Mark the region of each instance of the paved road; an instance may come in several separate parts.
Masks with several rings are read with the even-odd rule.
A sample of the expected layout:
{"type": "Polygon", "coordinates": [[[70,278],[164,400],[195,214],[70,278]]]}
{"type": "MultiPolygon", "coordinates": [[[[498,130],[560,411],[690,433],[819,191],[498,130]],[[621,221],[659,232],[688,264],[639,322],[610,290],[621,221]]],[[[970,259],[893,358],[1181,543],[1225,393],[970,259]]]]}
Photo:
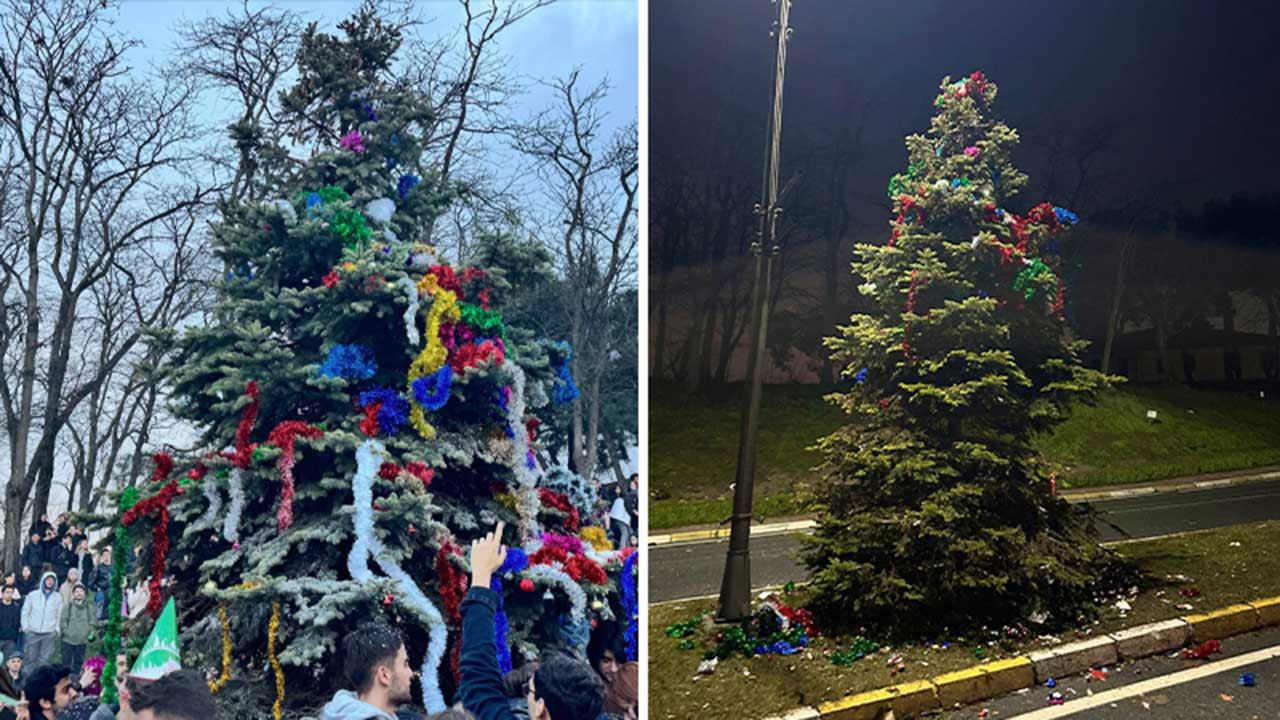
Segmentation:
{"type": "MultiPolygon", "coordinates": [[[[1280,482],[1263,482],[1194,491],[1171,492],[1095,502],[1094,506],[1102,512],[1098,530],[1104,541],[1133,537],[1138,538],[1280,518],[1280,482]]],[[[718,593],[728,543],[727,539],[696,543],[655,546],[649,549],[650,568],[649,589],[650,603],[718,593]]],[[[805,570],[793,559],[799,544],[796,535],[776,535],[753,538],[751,544],[751,574],[754,587],[774,586],[805,579],[805,570]]]]}
{"type": "Polygon", "coordinates": [[[1136,717],[1157,720],[1274,720],[1280,717],[1280,627],[1223,640],[1223,653],[1206,661],[1186,661],[1177,656],[1159,655],[1109,669],[1107,680],[1085,680],[1082,675],[1056,679],[1055,689],[1039,687],[942,713],[942,720],[971,720],[981,717],[984,710],[990,720],[1131,720],[1136,717]],[[1255,675],[1255,687],[1241,687],[1239,677],[1247,672],[1255,675]],[[1066,701],[1060,706],[1049,706],[1048,695],[1057,690],[1066,701]]]}

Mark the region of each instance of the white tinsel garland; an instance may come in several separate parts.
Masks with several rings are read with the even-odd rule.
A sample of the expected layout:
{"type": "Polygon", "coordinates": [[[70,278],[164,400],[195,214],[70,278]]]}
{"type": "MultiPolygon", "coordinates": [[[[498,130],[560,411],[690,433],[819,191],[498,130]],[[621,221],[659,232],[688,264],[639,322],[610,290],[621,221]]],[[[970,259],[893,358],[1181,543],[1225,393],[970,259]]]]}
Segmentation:
{"type": "Polygon", "coordinates": [[[238,543],[239,537],[239,525],[245,502],[242,469],[238,467],[233,467],[230,473],[229,484],[230,503],[223,526],[223,535],[226,540],[233,543],[238,543]]]}
{"type": "Polygon", "coordinates": [[[203,531],[214,526],[222,509],[221,495],[217,487],[217,478],[211,473],[202,484],[202,491],[208,503],[206,510],[199,518],[190,524],[184,533],[184,537],[191,532],[203,531]]]}
{"type": "Polygon", "coordinates": [[[536,582],[541,581],[548,584],[557,586],[565,592],[571,604],[570,617],[576,621],[585,620],[586,614],[587,597],[581,587],[568,575],[564,571],[548,565],[532,565],[522,573],[536,582]]]}
{"type": "Polygon", "coordinates": [[[416,319],[419,309],[419,293],[416,283],[408,277],[403,277],[396,284],[405,288],[408,296],[408,307],[403,315],[406,333],[410,345],[417,346],[420,341],[419,331],[416,325],[416,319]]]}
{"type": "Polygon", "coordinates": [[[528,437],[524,422],[526,377],[523,370],[516,362],[510,360],[505,363],[512,385],[512,394],[508,406],[508,422],[514,434],[513,443],[515,448],[511,466],[517,482],[513,493],[517,499],[522,531],[525,537],[535,537],[537,512],[539,508],[539,499],[536,491],[537,477],[535,470],[528,466],[528,437]]]}
{"type": "Polygon", "coordinates": [[[411,577],[394,562],[386,557],[385,549],[373,530],[373,481],[380,467],[383,448],[376,440],[368,439],[357,450],[357,470],[353,480],[355,538],[348,559],[348,570],[354,580],[366,584],[374,579],[368,564],[369,557],[373,556],[387,576],[395,580],[407,602],[420,612],[429,626],[429,645],[421,670],[424,705],[428,713],[442,712],[446,707],[439,685],[439,669],[447,641],[447,628],[440,612],[421,591],[411,577]]]}

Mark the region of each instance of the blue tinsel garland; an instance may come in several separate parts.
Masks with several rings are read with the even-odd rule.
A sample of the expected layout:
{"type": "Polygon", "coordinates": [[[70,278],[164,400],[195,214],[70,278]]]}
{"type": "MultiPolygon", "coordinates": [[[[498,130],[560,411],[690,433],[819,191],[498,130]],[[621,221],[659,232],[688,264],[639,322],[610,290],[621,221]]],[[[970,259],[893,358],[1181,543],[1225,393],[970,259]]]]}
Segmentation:
{"type": "Polygon", "coordinates": [[[500,670],[504,674],[511,671],[512,665],[508,644],[508,623],[503,596],[503,585],[500,578],[504,574],[520,572],[528,566],[528,557],[524,550],[512,547],[508,549],[506,559],[495,575],[491,578],[490,587],[498,596],[498,604],[495,616],[495,643],[500,670]]]}
{"type": "Polygon", "coordinates": [[[1065,223],[1070,225],[1074,225],[1078,223],[1079,219],[1075,213],[1065,209],[1055,206],[1053,209],[1057,220],[1061,223],[1065,223]]]}
{"type": "Polygon", "coordinates": [[[394,390],[380,387],[376,387],[368,391],[362,392],[359,397],[359,402],[362,407],[366,407],[375,403],[382,403],[377,417],[379,434],[385,436],[394,435],[405,425],[410,409],[410,405],[407,399],[394,390]]]}
{"type": "Polygon", "coordinates": [[[453,373],[450,365],[445,365],[431,375],[420,378],[414,381],[412,385],[415,398],[424,408],[434,411],[441,409],[449,399],[453,373]]]}
{"type": "Polygon", "coordinates": [[[627,661],[635,661],[637,654],[638,614],[636,591],[636,580],[634,576],[635,567],[639,553],[633,553],[624,562],[620,579],[622,607],[627,617],[626,640],[625,652],[627,661]]]}
{"type": "Polygon", "coordinates": [[[415,175],[411,174],[404,174],[399,179],[397,187],[397,192],[402,199],[417,185],[420,183],[420,179],[415,175]]]}
{"type": "Polygon", "coordinates": [[[377,369],[372,352],[368,347],[360,345],[335,345],[330,351],[326,360],[320,369],[320,375],[328,377],[338,377],[348,380],[364,380],[373,377],[377,369]]]}
{"type": "Polygon", "coordinates": [[[557,380],[554,384],[553,393],[553,398],[556,403],[561,404],[566,404],[572,402],[578,398],[579,394],[578,389],[574,383],[570,369],[567,360],[556,368],[557,374],[557,380]]]}

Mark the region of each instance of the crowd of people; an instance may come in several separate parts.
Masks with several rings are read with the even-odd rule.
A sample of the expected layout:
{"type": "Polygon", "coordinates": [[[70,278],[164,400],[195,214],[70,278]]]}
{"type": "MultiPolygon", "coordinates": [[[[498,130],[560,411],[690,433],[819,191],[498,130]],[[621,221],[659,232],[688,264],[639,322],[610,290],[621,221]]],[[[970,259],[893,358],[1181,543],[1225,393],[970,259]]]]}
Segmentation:
{"type": "MultiPolygon", "coordinates": [[[[625,660],[623,636],[613,624],[599,624],[584,657],[571,648],[558,649],[505,675],[501,672],[493,639],[498,598],[489,581],[506,559],[506,549],[501,543],[502,523],[494,531],[471,544],[471,582],[461,606],[463,622],[459,688],[456,705],[424,720],[635,720],[639,715],[639,665],[625,660]]],[[[348,634],[340,644],[347,689],[338,690],[322,711],[321,720],[423,720],[422,716],[404,707],[411,701],[410,688],[413,675],[401,631],[383,623],[369,623],[348,634]]]]}
{"type": "MultiPolygon", "coordinates": [[[[639,668],[636,662],[625,662],[623,623],[598,623],[584,652],[566,647],[502,675],[493,641],[497,594],[489,589],[491,577],[505,560],[501,525],[471,546],[471,583],[461,607],[463,622],[458,701],[454,707],[426,718],[407,707],[413,675],[402,632],[384,623],[365,624],[345,637],[339,650],[349,688],[337,691],[320,714],[326,720],[637,720],[639,696],[639,668]]],[[[100,666],[84,660],[86,647],[105,616],[111,566],[110,550],[94,558],[82,533],[63,521],[34,527],[20,577],[7,573],[0,598],[0,720],[215,720],[215,706],[206,678],[199,672],[179,669],[155,679],[130,674],[125,654],[115,657],[118,704],[101,702],[100,666]],[[94,581],[105,573],[106,589],[94,581]],[[84,549],[72,555],[61,554],[71,548],[84,549]]],[[[636,476],[626,485],[616,484],[612,501],[604,494],[612,536],[619,547],[636,544],[636,476]]]]}

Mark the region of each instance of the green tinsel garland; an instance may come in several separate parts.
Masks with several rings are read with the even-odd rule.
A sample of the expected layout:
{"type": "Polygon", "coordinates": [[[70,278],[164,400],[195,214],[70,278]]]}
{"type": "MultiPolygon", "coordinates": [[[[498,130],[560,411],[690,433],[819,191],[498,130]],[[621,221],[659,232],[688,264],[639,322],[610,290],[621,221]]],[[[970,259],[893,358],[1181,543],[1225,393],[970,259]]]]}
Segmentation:
{"type": "MultiPolygon", "coordinates": [[[[123,582],[126,569],[126,557],[129,547],[128,531],[121,523],[115,529],[111,583],[109,597],[107,623],[103,638],[103,655],[106,660],[101,678],[102,694],[102,702],[110,704],[118,701],[115,679],[116,667],[115,659],[120,649],[120,638],[122,622],[123,582]]],[[[120,502],[121,513],[128,512],[138,501],[138,491],[136,487],[129,487],[122,492],[120,502]]]]}
{"type": "Polygon", "coordinates": [[[836,650],[830,656],[831,663],[841,666],[848,666],[860,659],[880,650],[880,645],[862,636],[856,636],[848,651],[836,650]]]}
{"type": "Polygon", "coordinates": [[[460,320],[484,335],[501,337],[505,341],[505,328],[501,314],[495,311],[485,309],[477,305],[466,303],[458,303],[460,314],[460,320]]]}
{"type": "Polygon", "coordinates": [[[330,219],[330,229],[343,240],[348,250],[361,252],[372,236],[371,230],[367,227],[365,217],[358,211],[346,208],[335,211],[330,219]]]}
{"type": "Polygon", "coordinates": [[[1036,259],[1021,270],[1015,278],[1013,285],[1014,290],[1023,292],[1025,298],[1029,300],[1033,298],[1037,287],[1030,282],[1035,278],[1047,273],[1051,275],[1052,271],[1043,261],[1036,259]]]}

